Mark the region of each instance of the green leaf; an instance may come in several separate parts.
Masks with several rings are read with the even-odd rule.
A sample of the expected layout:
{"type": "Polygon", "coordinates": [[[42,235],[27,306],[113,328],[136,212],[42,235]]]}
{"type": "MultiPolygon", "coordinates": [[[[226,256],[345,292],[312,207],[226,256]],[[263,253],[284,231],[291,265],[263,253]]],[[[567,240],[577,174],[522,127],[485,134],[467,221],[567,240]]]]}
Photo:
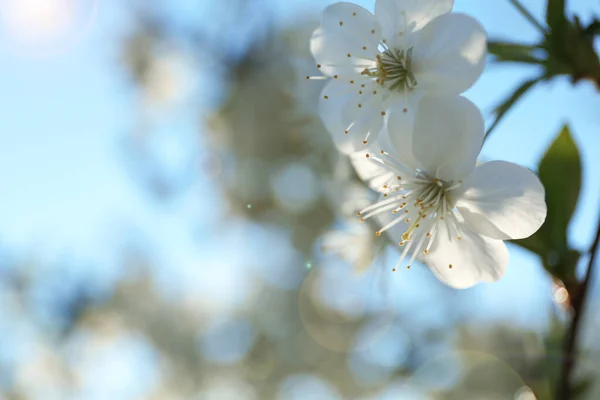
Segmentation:
{"type": "Polygon", "coordinates": [[[527,238],[513,241],[511,242],[522,247],[534,253],[544,257],[548,250],[544,242],[540,238],[537,233],[527,238]]]}
{"type": "Polygon", "coordinates": [[[565,11],[565,0],[548,0],[546,14],[546,21],[549,27],[550,27],[554,34],[560,34],[566,22],[565,11]]]}
{"type": "Polygon", "coordinates": [[[513,92],[513,94],[494,109],[494,113],[496,117],[494,121],[488,130],[486,134],[486,138],[490,135],[500,121],[513,105],[530,89],[537,83],[543,79],[543,77],[536,77],[538,78],[531,79],[524,82],[513,92]]]}
{"type": "Polygon", "coordinates": [[[518,62],[532,64],[544,64],[545,59],[541,59],[533,54],[534,51],[539,48],[538,46],[496,41],[490,40],[488,43],[488,52],[494,56],[494,62],[518,62]]]}
{"type": "Polygon", "coordinates": [[[567,228],[578,201],[581,183],[581,162],[578,148],[572,138],[569,128],[565,125],[540,162],[538,174],[546,190],[546,200],[548,211],[546,221],[537,234],[548,247],[558,251],[561,256],[566,256],[569,250],[567,242],[567,228]]]}
{"type": "Polygon", "coordinates": [[[596,19],[594,19],[585,29],[585,33],[590,36],[600,35],[600,21],[596,19]]]}

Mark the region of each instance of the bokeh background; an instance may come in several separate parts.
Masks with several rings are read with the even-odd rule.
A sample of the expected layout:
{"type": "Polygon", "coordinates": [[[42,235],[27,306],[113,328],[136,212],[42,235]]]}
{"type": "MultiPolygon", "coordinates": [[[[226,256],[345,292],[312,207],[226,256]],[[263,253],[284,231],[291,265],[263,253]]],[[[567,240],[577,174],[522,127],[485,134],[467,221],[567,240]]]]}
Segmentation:
{"type": "MultiPolygon", "coordinates": [[[[423,266],[391,274],[398,253],[355,218],[355,212],[374,196],[356,178],[346,158],[337,154],[315,111],[320,84],[304,77],[318,74],[308,50],[308,40],[328,0],[1,0],[0,13],[0,399],[208,399],[212,400],[307,399],[550,399],[557,374],[567,298],[544,269],[538,256],[511,244],[509,272],[500,282],[458,292],[443,285],[423,266]]],[[[513,161],[534,169],[562,125],[568,123],[582,156],[583,182],[579,204],[568,231],[573,248],[586,252],[594,236],[600,201],[600,96],[593,84],[557,79],[537,87],[513,108],[486,143],[481,158],[513,161]]],[[[581,353],[575,374],[580,399],[600,399],[599,282],[593,279],[580,339],[581,353]]],[[[534,40],[540,35],[505,0],[456,0],[455,9],[476,17],[494,39],[534,40]]],[[[536,72],[532,67],[489,65],[479,82],[465,94],[489,116],[492,108],[516,85],[536,72]]],[[[591,17],[600,12],[599,0],[570,0],[568,11],[591,17]]],[[[543,0],[522,2],[543,20],[543,0]]],[[[357,0],[370,10],[374,2],[357,0]]]]}

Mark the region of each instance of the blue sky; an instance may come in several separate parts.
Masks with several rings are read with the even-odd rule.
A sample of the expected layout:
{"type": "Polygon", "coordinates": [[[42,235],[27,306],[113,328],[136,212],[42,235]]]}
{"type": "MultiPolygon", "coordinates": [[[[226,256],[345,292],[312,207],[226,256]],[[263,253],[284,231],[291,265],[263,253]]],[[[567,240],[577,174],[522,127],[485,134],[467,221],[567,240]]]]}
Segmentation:
{"type": "MultiPolygon", "coordinates": [[[[189,267],[199,263],[205,256],[206,248],[199,248],[190,228],[190,220],[197,221],[201,232],[209,243],[214,239],[201,227],[209,225],[217,201],[209,180],[201,178],[181,196],[165,204],[156,202],[142,190],[128,169],[121,146],[135,127],[139,104],[136,93],[117,68],[118,49],[114,40],[130,26],[126,14],[113,2],[100,2],[98,12],[88,32],[77,42],[57,54],[41,57],[16,52],[10,37],[0,31],[0,82],[4,95],[0,97],[0,224],[0,245],[9,251],[24,255],[34,251],[41,259],[52,260],[67,253],[90,260],[107,271],[115,268],[113,254],[119,247],[119,238],[144,231],[142,242],[169,268],[173,263],[189,267]]],[[[582,153],[584,164],[584,180],[581,201],[570,229],[570,238],[576,247],[586,249],[593,236],[600,203],[600,159],[594,155],[600,144],[600,97],[591,85],[583,83],[574,88],[565,80],[559,79],[534,90],[513,109],[485,146],[483,156],[489,159],[502,159],[534,167],[563,123],[569,123],[582,153]]],[[[481,301],[506,316],[515,311],[505,307],[516,299],[532,304],[521,313],[524,322],[550,294],[543,293],[549,282],[532,256],[518,249],[511,249],[512,262],[506,277],[499,285],[485,287],[479,294],[481,301]],[[532,291],[543,297],[532,297],[532,291]]],[[[456,0],[456,9],[478,18],[491,36],[517,40],[535,40],[537,33],[505,0],[456,0]]],[[[490,66],[482,78],[466,95],[486,112],[525,78],[536,72],[529,68],[490,66]]],[[[313,1],[277,2],[274,13],[284,20],[293,20],[298,10],[310,10],[317,14],[328,2],[313,1]]],[[[200,22],[212,12],[207,1],[198,6],[191,0],[169,2],[169,12],[182,16],[197,15],[200,22]]],[[[193,135],[194,116],[176,115],[171,121],[185,135],[193,135]]],[[[600,2],[571,0],[571,8],[587,16],[592,9],[600,14],[600,2]]],[[[523,1],[542,20],[541,0],[523,1]]],[[[372,2],[358,1],[371,10],[372,2]]]]}

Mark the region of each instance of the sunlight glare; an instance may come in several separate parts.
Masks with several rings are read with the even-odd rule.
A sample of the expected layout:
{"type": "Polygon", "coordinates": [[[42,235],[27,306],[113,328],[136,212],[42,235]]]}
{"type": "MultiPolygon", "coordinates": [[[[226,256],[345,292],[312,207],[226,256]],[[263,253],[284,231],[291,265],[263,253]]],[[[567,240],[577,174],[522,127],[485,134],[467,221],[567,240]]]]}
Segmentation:
{"type": "Polygon", "coordinates": [[[15,47],[21,51],[39,53],[53,53],[58,50],[63,50],[68,47],[83,36],[94,16],[98,0],[3,0],[0,4],[0,38],[8,43],[11,47],[15,47]]]}

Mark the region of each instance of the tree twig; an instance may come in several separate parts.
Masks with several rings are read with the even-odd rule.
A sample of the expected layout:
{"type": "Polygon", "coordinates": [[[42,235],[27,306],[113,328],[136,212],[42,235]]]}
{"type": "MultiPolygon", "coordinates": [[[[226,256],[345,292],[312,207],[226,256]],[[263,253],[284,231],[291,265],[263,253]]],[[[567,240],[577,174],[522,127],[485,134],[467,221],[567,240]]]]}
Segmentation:
{"type": "Polygon", "coordinates": [[[561,375],[560,373],[556,395],[556,400],[570,400],[572,393],[572,377],[577,359],[577,339],[584,307],[596,258],[597,251],[600,241],[600,219],[598,222],[598,229],[594,241],[590,250],[590,259],[584,280],[579,285],[577,291],[573,296],[572,308],[574,314],[572,320],[565,337],[563,345],[561,375]]]}
{"type": "Polygon", "coordinates": [[[519,0],[509,0],[522,15],[545,36],[547,33],[546,28],[539,23],[533,16],[520,2],[519,0]]]}

